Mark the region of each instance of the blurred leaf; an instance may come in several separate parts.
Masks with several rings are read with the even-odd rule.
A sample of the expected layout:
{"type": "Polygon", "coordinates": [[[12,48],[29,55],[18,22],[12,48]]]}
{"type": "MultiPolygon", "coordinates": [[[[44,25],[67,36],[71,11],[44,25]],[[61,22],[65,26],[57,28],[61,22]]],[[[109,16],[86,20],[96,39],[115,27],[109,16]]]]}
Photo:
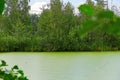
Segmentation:
{"type": "Polygon", "coordinates": [[[81,5],[79,8],[78,6],[79,11],[88,16],[91,17],[94,15],[94,10],[92,6],[90,5],[85,4],[81,5]]]}
{"type": "Polygon", "coordinates": [[[23,76],[24,74],[25,73],[21,70],[20,70],[17,72],[23,76]]]}
{"type": "Polygon", "coordinates": [[[8,66],[4,60],[1,61],[2,63],[0,66],[8,66]]]}
{"type": "Polygon", "coordinates": [[[21,76],[20,78],[19,76],[19,80],[28,80],[27,77],[25,77],[21,76]]]}
{"type": "Polygon", "coordinates": [[[15,65],[12,69],[12,70],[17,69],[19,69],[17,65],[15,65]]]}
{"type": "Polygon", "coordinates": [[[0,15],[1,15],[4,9],[5,0],[0,0],[0,15]]]}
{"type": "Polygon", "coordinates": [[[120,28],[120,18],[118,18],[115,22],[111,22],[111,23],[107,25],[109,26],[105,26],[104,29],[105,31],[111,34],[120,35],[120,30],[119,32],[120,28]]]}
{"type": "Polygon", "coordinates": [[[85,21],[82,25],[80,31],[80,37],[82,38],[83,37],[88,33],[94,29],[97,28],[98,23],[96,21],[88,20],[89,21],[85,21]]]}
{"type": "Polygon", "coordinates": [[[100,19],[104,19],[105,18],[109,19],[113,19],[114,14],[113,11],[106,10],[102,10],[104,11],[98,12],[100,13],[96,16],[100,19]]]}

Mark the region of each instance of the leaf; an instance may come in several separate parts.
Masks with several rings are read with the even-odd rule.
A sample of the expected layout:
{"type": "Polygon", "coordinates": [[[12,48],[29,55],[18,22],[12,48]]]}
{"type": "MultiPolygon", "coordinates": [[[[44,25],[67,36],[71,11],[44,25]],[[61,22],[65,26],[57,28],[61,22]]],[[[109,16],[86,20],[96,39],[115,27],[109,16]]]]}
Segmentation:
{"type": "Polygon", "coordinates": [[[104,26],[104,31],[107,31],[105,32],[110,33],[116,35],[120,35],[120,30],[119,32],[120,28],[120,18],[119,18],[114,22],[109,23],[109,25],[105,27],[104,26]]]}
{"type": "Polygon", "coordinates": [[[16,69],[20,69],[19,68],[16,64],[12,69],[12,70],[16,69]]]}
{"type": "Polygon", "coordinates": [[[0,0],[0,15],[1,15],[4,9],[5,1],[6,0],[0,0]]]}
{"type": "Polygon", "coordinates": [[[81,38],[85,37],[86,34],[95,29],[98,27],[98,23],[95,21],[90,20],[83,22],[79,33],[81,38]]]}
{"type": "Polygon", "coordinates": [[[90,5],[84,4],[78,7],[79,11],[86,15],[90,17],[94,16],[94,8],[90,5]]]}
{"type": "Polygon", "coordinates": [[[104,19],[105,18],[109,19],[113,19],[114,15],[114,12],[113,11],[105,10],[100,12],[99,13],[97,16],[99,19],[104,19]]]}
{"type": "Polygon", "coordinates": [[[8,66],[4,60],[1,60],[2,64],[0,66],[8,66]]]}
{"type": "Polygon", "coordinates": [[[18,78],[20,79],[18,80],[28,80],[27,77],[22,76],[18,78]]]}
{"type": "Polygon", "coordinates": [[[18,70],[20,71],[16,71],[23,76],[24,74],[25,73],[21,70],[18,70]]]}

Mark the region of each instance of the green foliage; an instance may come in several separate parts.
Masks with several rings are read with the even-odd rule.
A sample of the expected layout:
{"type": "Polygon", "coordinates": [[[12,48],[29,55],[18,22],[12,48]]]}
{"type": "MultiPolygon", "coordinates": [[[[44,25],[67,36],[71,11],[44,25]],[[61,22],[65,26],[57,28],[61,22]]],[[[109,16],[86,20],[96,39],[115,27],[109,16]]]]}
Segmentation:
{"type": "Polygon", "coordinates": [[[114,19],[109,22],[109,24],[107,24],[107,27],[103,27],[104,31],[108,32],[108,33],[116,35],[120,35],[120,31],[119,31],[120,29],[119,25],[120,27],[120,18],[116,18],[114,22],[114,19]]]}
{"type": "MultiPolygon", "coordinates": [[[[91,31],[96,30],[100,28],[102,28],[103,31],[107,33],[114,34],[118,34],[118,36],[120,32],[118,31],[119,27],[118,24],[119,26],[119,18],[115,17],[117,16],[113,14],[115,13],[109,10],[102,10],[100,11],[98,12],[100,13],[95,14],[93,18],[88,18],[90,19],[86,20],[82,23],[80,33],[81,37],[85,36],[85,34],[89,33],[91,31]]],[[[90,10],[86,7],[86,3],[85,5],[81,5],[80,8],[81,12],[83,12],[85,14],[92,14],[88,11],[89,12],[83,10],[87,8],[88,10],[90,10]],[[82,6],[82,10],[81,8],[82,6]]],[[[94,13],[94,9],[92,9],[93,11],[94,13]]],[[[87,5],[88,6],[89,6],[91,5],[87,5]]]]}
{"type": "Polygon", "coordinates": [[[23,70],[20,70],[17,65],[13,66],[9,71],[7,68],[8,65],[7,64],[4,60],[2,60],[0,66],[0,79],[7,80],[28,80],[26,76],[24,76],[24,74],[23,70]]]}
{"type": "Polygon", "coordinates": [[[29,24],[30,20],[29,22],[29,13],[30,7],[28,3],[29,3],[29,0],[6,0],[6,7],[5,8],[4,15],[9,16],[8,19],[11,24],[9,25],[13,25],[17,23],[17,21],[20,21],[24,24],[29,24]]]}
{"type": "Polygon", "coordinates": [[[17,69],[19,69],[17,65],[15,65],[12,69],[12,70],[17,69]]]}
{"type": "Polygon", "coordinates": [[[97,18],[102,19],[106,18],[107,19],[111,19],[112,20],[114,16],[114,12],[109,10],[104,10],[102,11],[97,14],[97,18]]]}
{"type": "Polygon", "coordinates": [[[4,9],[5,1],[6,0],[1,0],[0,3],[0,15],[1,15],[4,9]]]}
{"type": "Polygon", "coordinates": [[[90,5],[94,5],[94,2],[91,0],[86,0],[86,3],[90,5]]]}
{"type": "MultiPolygon", "coordinates": [[[[59,0],[51,0],[49,6],[50,4],[50,8],[48,9],[43,8],[43,12],[39,15],[30,15],[29,12],[30,6],[28,5],[29,1],[30,0],[20,0],[21,1],[19,4],[19,0],[10,0],[6,0],[6,7],[3,16],[0,16],[0,50],[1,52],[14,51],[61,51],[94,51],[115,50],[120,50],[120,26],[119,28],[120,22],[120,18],[111,11],[109,10],[104,10],[102,5],[101,0],[97,0],[97,5],[94,5],[93,1],[91,0],[86,0],[86,4],[84,4],[80,6],[79,7],[80,14],[75,15],[74,12],[74,8],[70,2],[64,4],[59,0]]],[[[12,70],[16,69],[20,69],[16,66],[15,65],[12,69],[12,70]]],[[[22,70],[17,71],[22,75],[24,75],[22,70]]],[[[21,76],[20,80],[24,79],[21,76]]],[[[4,61],[2,65],[5,65],[4,61]]]]}
{"type": "Polygon", "coordinates": [[[81,26],[79,27],[81,27],[80,31],[79,35],[80,33],[81,38],[85,36],[90,32],[91,32],[91,30],[95,29],[99,26],[96,26],[99,24],[95,21],[91,20],[85,20],[87,21],[83,22],[81,26]]]}
{"type": "Polygon", "coordinates": [[[103,0],[95,0],[97,3],[97,5],[103,6],[103,0]]]}
{"type": "Polygon", "coordinates": [[[93,6],[85,4],[82,5],[78,7],[78,8],[81,13],[85,14],[90,17],[93,17],[94,13],[94,11],[93,6]]]}
{"type": "Polygon", "coordinates": [[[0,66],[7,66],[6,62],[3,60],[1,60],[1,64],[2,63],[0,66]]]}

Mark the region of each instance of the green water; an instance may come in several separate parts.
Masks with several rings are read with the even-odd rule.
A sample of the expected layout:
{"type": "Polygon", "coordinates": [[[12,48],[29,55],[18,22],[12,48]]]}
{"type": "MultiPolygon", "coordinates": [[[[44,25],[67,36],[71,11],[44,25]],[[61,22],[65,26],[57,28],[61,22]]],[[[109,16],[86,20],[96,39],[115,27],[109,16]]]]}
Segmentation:
{"type": "Polygon", "coordinates": [[[20,68],[24,70],[26,75],[27,75],[30,80],[120,80],[120,52],[114,52],[96,53],[81,53],[79,52],[75,53],[69,52],[67,53],[6,53],[0,54],[0,59],[2,59],[6,60],[9,65],[12,66],[18,64],[20,68]]]}

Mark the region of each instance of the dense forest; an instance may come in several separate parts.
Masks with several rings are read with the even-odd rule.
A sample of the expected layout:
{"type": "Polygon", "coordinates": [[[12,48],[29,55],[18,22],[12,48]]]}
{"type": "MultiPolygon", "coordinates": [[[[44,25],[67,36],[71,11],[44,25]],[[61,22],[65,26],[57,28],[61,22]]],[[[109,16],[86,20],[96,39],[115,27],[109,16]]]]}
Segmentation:
{"type": "Polygon", "coordinates": [[[102,0],[96,0],[97,3],[95,3],[91,0],[86,0],[85,4],[79,6],[78,8],[80,12],[79,14],[75,14],[74,12],[74,8],[70,2],[64,4],[64,3],[59,0],[51,0],[49,5],[50,7],[49,9],[45,9],[43,6],[42,13],[38,15],[34,14],[29,14],[30,7],[29,4],[29,0],[6,0],[4,11],[0,17],[0,51],[2,52],[13,51],[31,51],[29,52],[40,51],[111,51],[116,50],[114,51],[120,50],[120,17],[114,14],[114,12],[113,12],[108,9],[104,9],[102,0]]]}

